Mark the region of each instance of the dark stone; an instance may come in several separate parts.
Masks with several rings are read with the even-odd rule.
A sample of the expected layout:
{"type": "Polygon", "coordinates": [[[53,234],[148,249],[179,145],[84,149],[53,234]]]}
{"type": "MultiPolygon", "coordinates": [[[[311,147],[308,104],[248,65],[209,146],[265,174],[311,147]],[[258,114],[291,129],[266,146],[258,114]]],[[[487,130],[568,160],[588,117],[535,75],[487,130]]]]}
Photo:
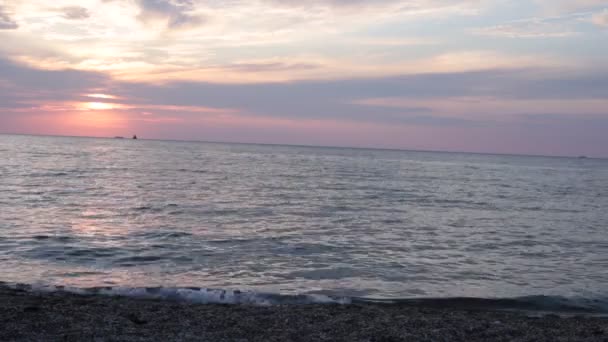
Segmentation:
{"type": "Polygon", "coordinates": [[[406,340],[405,339],[398,337],[388,335],[386,336],[376,336],[371,338],[370,342],[403,342],[406,340]]]}
{"type": "Polygon", "coordinates": [[[147,321],[142,319],[138,317],[134,314],[129,314],[128,316],[127,314],[127,319],[128,319],[135,324],[140,325],[146,324],[148,323],[147,321]]]}

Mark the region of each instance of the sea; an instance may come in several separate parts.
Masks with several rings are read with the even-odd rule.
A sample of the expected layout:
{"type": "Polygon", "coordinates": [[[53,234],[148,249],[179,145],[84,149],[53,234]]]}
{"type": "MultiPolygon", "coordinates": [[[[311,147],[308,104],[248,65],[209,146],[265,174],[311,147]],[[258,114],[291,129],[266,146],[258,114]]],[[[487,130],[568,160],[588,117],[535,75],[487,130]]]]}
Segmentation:
{"type": "Polygon", "coordinates": [[[542,306],[565,306],[608,312],[608,159],[526,156],[344,148],[12,135],[0,135],[0,282],[48,291],[99,292],[109,294],[170,298],[207,303],[298,303],[372,301],[388,302],[465,297],[492,300],[514,300],[542,306]]]}

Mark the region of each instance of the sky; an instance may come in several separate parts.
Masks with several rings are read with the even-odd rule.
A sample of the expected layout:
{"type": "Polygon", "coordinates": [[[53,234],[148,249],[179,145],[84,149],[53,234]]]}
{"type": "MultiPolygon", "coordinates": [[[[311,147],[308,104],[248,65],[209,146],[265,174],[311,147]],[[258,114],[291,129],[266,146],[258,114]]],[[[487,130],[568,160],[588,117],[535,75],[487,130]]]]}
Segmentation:
{"type": "Polygon", "coordinates": [[[477,152],[608,157],[608,0],[235,0],[0,0],[0,133],[67,135],[111,137],[137,135],[144,138],[477,152]]]}

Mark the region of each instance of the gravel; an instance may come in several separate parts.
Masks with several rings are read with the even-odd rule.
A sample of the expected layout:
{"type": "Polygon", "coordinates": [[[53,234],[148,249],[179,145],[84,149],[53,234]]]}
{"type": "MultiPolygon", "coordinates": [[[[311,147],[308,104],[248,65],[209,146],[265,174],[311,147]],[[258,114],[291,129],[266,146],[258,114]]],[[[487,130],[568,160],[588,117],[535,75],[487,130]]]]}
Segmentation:
{"type": "Polygon", "coordinates": [[[85,296],[60,292],[38,293],[0,286],[0,341],[296,341],[355,341],[378,342],[415,341],[608,341],[608,319],[604,317],[576,316],[563,317],[552,314],[531,316],[530,313],[420,307],[392,304],[313,305],[246,306],[242,305],[205,305],[93,295],[85,296]]]}

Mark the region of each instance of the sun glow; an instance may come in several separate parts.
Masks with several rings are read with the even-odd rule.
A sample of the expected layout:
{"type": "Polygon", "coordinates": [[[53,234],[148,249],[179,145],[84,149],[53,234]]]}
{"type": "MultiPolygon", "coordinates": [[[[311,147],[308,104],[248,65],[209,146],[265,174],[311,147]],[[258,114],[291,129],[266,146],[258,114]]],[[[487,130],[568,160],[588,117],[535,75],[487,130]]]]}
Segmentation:
{"type": "Polygon", "coordinates": [[[86,102],[81,105],[83,110],[108,110],[119,109],[123,109],[126,107],[125,106],[121,104],[102,102],[86,102]]]}
{"type": "Polygon", "coordinates": [[[85,94],[84,96],[92,98],[107,99],[118,99],[118,97],[113,95],[104,94],[100,93],[96,93],[92,94],[85,94]]]}
{"type": "Polygon", "coordinates": [[[131,132],[129,118],[123,114],[109,111],[80,111],[46,112],[38,112],[24,113],[22,122],[32,128],[39,134],[77,135],[84,136],[114,136],[123,132],[131,132]]]}
{"type": "Polygon", "coordinates": [[[115,113],[102,111],[97,111],[93,112],[78,112],[69,114],[66,118],[65,123],[73,127],[104,129],[120,128],[126,123],[123,117],[115,113]]]}
{"type": "Polygon", "coordinates": [[[109,110],[114,108],[114,106],[113,105],[109,103],[97,102],[89,102],[84,105],[86,109],[95,110],[109,110]]]}

